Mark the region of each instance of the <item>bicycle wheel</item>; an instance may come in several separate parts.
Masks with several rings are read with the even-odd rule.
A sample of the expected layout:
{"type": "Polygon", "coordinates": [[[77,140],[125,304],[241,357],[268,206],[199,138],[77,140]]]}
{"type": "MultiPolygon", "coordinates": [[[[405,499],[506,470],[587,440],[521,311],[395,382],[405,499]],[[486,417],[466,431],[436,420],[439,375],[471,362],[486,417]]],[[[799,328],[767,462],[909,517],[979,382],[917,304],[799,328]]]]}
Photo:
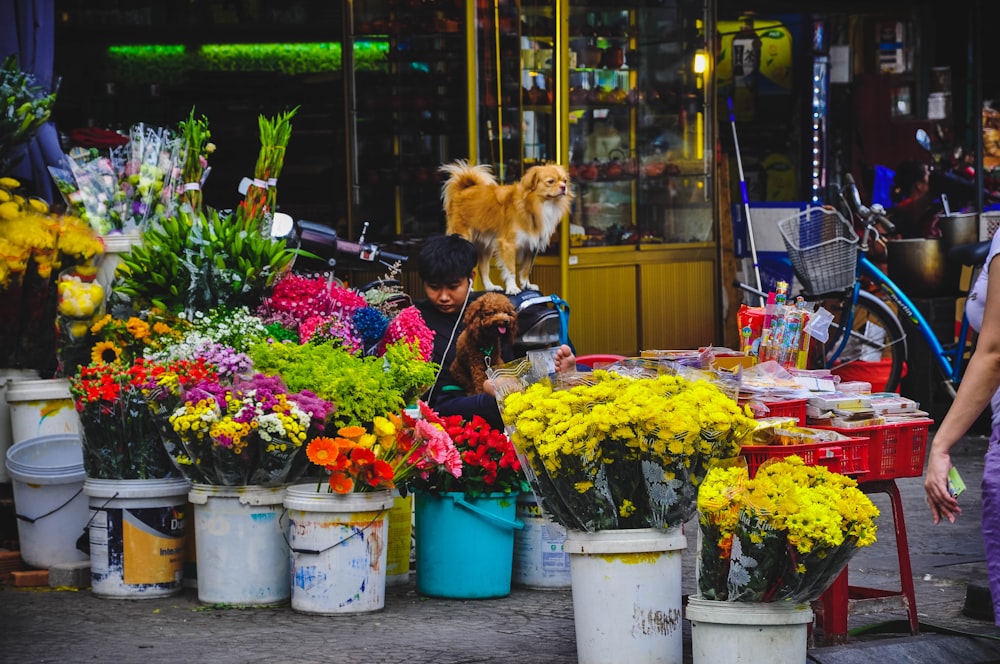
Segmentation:
{"type": "Polygon", "coordinates": [[[842,323],[850,309],[850,297],[834,302],[824,304],[834,316],[834,321],[831,325],[829,339],[824,345],[825,366],[832,369],[856,362],[884,362],[889,370],[884,391],[895,391],[899,385],[907,352],[905,338],[900,322],[886,304],[867,291],[860,291],[858,300],[854,305],[854,316],[846,345],[837,357],[833,356],[841,346],[844,330],[842,323]]]}

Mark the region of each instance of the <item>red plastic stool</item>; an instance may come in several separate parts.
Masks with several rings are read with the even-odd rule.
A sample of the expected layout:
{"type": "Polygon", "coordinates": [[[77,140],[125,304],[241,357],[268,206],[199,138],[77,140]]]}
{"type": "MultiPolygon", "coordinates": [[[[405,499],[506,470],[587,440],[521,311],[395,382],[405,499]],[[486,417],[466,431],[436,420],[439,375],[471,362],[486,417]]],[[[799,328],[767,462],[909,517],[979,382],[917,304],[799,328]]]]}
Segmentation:
{"type": "Polygon", "coordinates": [[[884,492],[890,496],[896,538],[901,590],[895,591],[849,585],[847,568],[842,572],[820,599],[822,603],[822,624],[825,643],[838,644],[847,642],[847,619],[850,605],[867,602],[885,604],[885,598],[900,597],[907,612],[912,636],[918,634],[919,626],[911,566],[901,498],[895,479],[859,482],[858,487],[867,494],[884,492]]]}

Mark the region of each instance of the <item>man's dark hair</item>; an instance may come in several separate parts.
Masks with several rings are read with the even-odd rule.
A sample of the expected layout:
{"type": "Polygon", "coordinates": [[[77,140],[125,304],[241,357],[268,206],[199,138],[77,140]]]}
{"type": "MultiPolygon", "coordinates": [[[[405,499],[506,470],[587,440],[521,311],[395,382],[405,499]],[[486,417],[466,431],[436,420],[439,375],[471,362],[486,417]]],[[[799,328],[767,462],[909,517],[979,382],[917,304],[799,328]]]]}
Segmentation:
{"type": "Polygon", "coordinates": [[[927,171],[927,167],[925,163],[919,160],[907,160],[898,165],[895,173],[891,195],[891,199],[893,203],[897,203],[909,197],[914,185],[925,177],[927,171]]]}
{"type": "Polygon", "coordinates": [[[418,272],[421,279],[426,283],[445,283],[469,277],[476,265],[478,257],[476,247],[470,242],[457,234],[430,236],[424,243],[418,255],[418,272]]]}

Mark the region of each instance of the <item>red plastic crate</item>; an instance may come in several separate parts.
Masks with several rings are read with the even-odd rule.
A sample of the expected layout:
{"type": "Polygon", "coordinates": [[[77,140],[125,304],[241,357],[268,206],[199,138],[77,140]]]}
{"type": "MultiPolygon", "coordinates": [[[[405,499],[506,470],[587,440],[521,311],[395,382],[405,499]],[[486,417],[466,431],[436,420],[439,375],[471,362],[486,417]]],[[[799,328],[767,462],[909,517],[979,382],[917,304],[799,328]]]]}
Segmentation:
{"type": "MultiPolygon", "coordinates": [[[[784,399],[780,401],[771,401],[759,399],[754,399],[753,402],[767,407],[767,413],[762,417],[794,417],[800,427],[806,426],[806,405],[809,399],[784,399]]],[[[741,400],[740,405],[742,406],[744,402],[741,400]]]]}
{"type": "Polygon", "coordinates": [[[790,399],[792,400],[770,401],[761,401],[769,410],[768,417],[795,417],[799,426],[807,426],[807,399],[790,399]]]}
{"type": "Polygon", "coordinates": [[[814,428],[829,429],[851,437],[866,437],[869,441],[869,471],[864,477],[858,477],[859,481],[871,481],[920,476],[923,472],[929,428],[934,422],[930,419],[920,419],[910,421],[889,423],[867,427],[849,428],[818,426],[814,428]]]}
{"type": "Polygon", "coordinates": [[[742,446],[741,453],[747,460],[750,477],[754,477],[760,466],[769,459],[782,458],[794,455],[800,456],[807,465],[823,465],[833,472],[858,477],[859,481],[869,470],[869,441],[865,438],[851,437],[845,440],[787,445],[750,445],[742,446]]]}

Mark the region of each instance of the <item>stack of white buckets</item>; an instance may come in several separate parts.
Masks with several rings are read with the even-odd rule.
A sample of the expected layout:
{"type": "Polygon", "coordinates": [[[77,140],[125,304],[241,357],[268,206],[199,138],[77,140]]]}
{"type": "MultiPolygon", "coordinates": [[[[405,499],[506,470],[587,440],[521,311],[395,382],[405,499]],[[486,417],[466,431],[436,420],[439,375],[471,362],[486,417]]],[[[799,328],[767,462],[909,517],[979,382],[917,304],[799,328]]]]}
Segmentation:
{"type": "Polygon", "coordinates": [[[79,420],[69,390],[69,379],[39,379],[34,372],[7,370],[0,372],[0,449],[6,461],[0,475],[0,481],[11,482],[17,524],[21,558],[30,567],[45,569],[57,564],[87,561],[86,549],[77,548],[77,542],[84,534],[89,515],[88,501],[82,490],[85,478],[79,420]]]}
{"type": "MultiPolygon", "coordinates": [[[[37,371],[0,368],[0,484],[10,483],[16,517],[21,559],[32,568],[47,569],[57,564],[87,561],[89,557],[86,544],[78,548],[77,541],[87,542],[86,532],[90,511],[84,489],[85,476],[80,422],[71,396],[69,378],[40,379],[37,371]]],[[[104,238],[105,252],[97,278],[107,293],[120,256],[140,241],[137,233],[111,235],[104,238]]]]}

